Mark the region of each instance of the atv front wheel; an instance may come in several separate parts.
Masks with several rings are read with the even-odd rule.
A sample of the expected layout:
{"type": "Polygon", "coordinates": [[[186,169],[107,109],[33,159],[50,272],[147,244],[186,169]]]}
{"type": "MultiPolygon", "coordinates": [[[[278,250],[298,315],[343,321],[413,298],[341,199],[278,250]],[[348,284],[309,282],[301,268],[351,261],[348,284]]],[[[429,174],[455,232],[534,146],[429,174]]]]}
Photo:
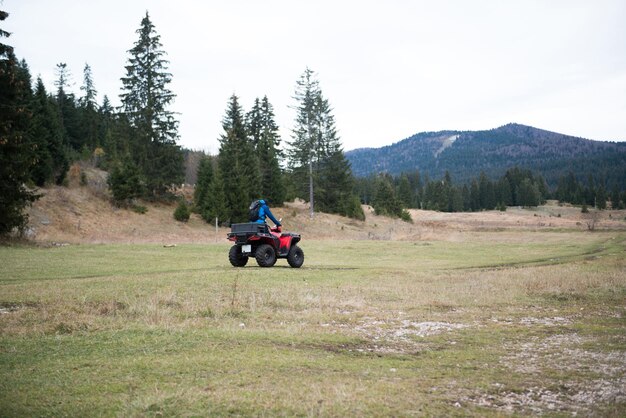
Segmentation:
{"type": "Polygon", "coordinates": [[[235,267],[244,267],[247,263],[249,257],[242,254],[241,246],[233,245],[229,251],[229,260],[231,264],[235,267]]]}
{"type": "Polygon", "coordinates": [[[256,249],[255,256],[257,262],[259,266],[264,267],[272,267],[276,262],[276,253],[274,249],[271,245],[267,244],[262,244],[256,249]]]}
{"type": "Polygon", "coordinates": [[[300,268],[302,265],[304,261],[304,254],[302,249],[296,245],[294,245],[290,250],[288,254],[287,259],[289,265],[294,268],[300,268]]]}

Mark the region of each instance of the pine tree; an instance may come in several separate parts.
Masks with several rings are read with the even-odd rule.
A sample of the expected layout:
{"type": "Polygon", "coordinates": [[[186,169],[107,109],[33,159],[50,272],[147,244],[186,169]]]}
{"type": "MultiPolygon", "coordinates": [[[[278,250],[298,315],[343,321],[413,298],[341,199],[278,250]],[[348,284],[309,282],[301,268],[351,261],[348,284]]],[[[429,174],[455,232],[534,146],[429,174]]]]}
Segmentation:
{"type": "Polygon", "coordinates": [[[123,150],[119,143],[118,139],[114,134],[116,119],[113,108],[107,95],[105,95],[101,104],[98,110],[98,143],[101,144],[105,151],[106,161],[114,161],[118,160],[119,156],[124,154],[123,150]]]}
{"type": "Polygon", "coordinates": [[[280,137],[278,133],[278,126],[274,120],[274,113],[273,108],[266,95],[262,100],[256,99],[252,109],[246,116],[246,128],[250,141],[254,147],[259,161],[260,174],[261,178],[261,196],[271,204],[281,204],[285,201],[286,193],[282,172],[279,161],[282,156],[280,150],[280,137]]]}
{"type": "Polygon", "coordinates": [[[202,212],[200,214],[203,219],[210,223],[214,222],[216,218],[223,223],[229,218],[229,215],[225,203],[226,202],[224,181],[219,167],[216,167],[213,174],[211,182],[209,185],[208,192],[201,203],[202,212]]]}
{"type": "Polygon", "coordinates": [[[602,210],[606,209],[606,205],[607,195],[606,190],[603,183],[602,184],[601,182],[596,191],[596,195],[595,199],[596,203],[596,207],[601,210],[602,210]]]}
{"type": "MultiPolygon", "coordinates": [[[[372,205],[377,215],[381,215],[400,218],[405,221],[412,222],[410,214],[402,207],[402,203],[397,197],[389,176],[385,175],[381,175],[377,180],[376,191],[372,205]]],[[[364,220],[364,215],[361,217],[356,217],[364,220]]]]}
{"type": "Polygon", "coordinates": [[[84,143],[80,127],[80,118],[75,96],[70,91],[72,75],[66,63],[58,63],[55,70],[57,75],[55,82],[57,89],[55,97],[58,110],[58,116],[63,138],[63,145],[68,148],[78,153],[83,149],[84,143]]]}
{"type": "Polygon", "coordinates": [[[495,193],[494,190],[493,183],[489,180],[484,172],[481,172],[479,179],[479,204],[481,209],[490,210],[494,209],[496,205],[495,193]]]}
{"type": "MultiPolygon", "coordinates": [[[[25,185],[29,178],[30,170],[33,163],[31,152],[32,148],[27,133],[30,122],[30,115],[27,108],[30,85],[25,80],[24,67],[20,70],[12,47],[0,42],[0,110],[0,166],[0,235],[8,234],[15,228],[22,231],[27,224],[28,216],[22,211],[38,197],[35,193],[27,189],[25,185]]],[[[4,21],[9,15],[0,9],[0,21],[4,21]]],[[[8,32],[0,29],[0,39],[9,36],[8,32]]]]}
{"type": "Polygon", "coordinates": [[[148,188],[153,196],[160,196],[167,192],[172,184],[179,184],[184,180],[183,155],[176,142],[178,138],[178,122],[173,111],[167,110],[176,96],[168,87],[173,75],[166,71],[169,63],[164,57],[165,53],[161,48],[160,38],[146,11],[146,16],[142,19],[140,27],[137,31],[139,38],[132,49],[128,51],[130,55],[126,69],[126,76],[122,78],[123,92],[120,96],[123,111],[131,126],[137,130],[138,137],[133,145],[133,155],[148,180],[148,188]]]}
{"type": "Polygon", "coordinates": [[[404,207],[412,207],[412,202],[413,204],[414,199],[412,195],[410,183],[407,174],[404,173],[400,176],[400,180],[398,186],[397,194],[404,207]]]}
{"type": "Polygon", "coordinates": [[[145,191],[145,180],[138,167],[131,158],[127,156],[122,163],[116,164],[110,174],[108,179],[108,183],[112,193],[114,201],[118,204],[123,205],[131,205],[133,200],[142,196],[145,191]]]}
{"type": "Polygon", "coordinates": [[[496,186],[496,199],[497,203],[501,206],[509,206],[513,205],[512,193],[510,183],[508,179],[507,180],[506,175],[501,178],[498,182],[496,186]]]}
{"type": "Polygon", "coordinates": [[[311,218],[314,212],[314,177],[317,173],[317,167],[313,166],[318,162],[319,156],[316,156],[317,145],[320,141],[321,134],[318,111],[315,106],[317,97],[321,94],[319,87],[319,82],[315,79],[313,71],[307,68],[304,73],[298,81],[294,98],[297,102],[297,108],[296,125],[292,132],[293,141],[289,143],[289,165],[293,174],[299,197],[308,197],[311,218]]]}
{"type": "Polygon", "coordinates": [[[35,146],[34,155],[36,163],[32,171],[32,179],[37,186],[42,186],[46,183],[51,182],[62,185],[69,167],[69,160],[63,140],[63,130],[61,123],[60,111],[57,105],[57,101],[50,98],[40,77],[36,83],[35,92],[31,106],[33,114],[31,131],[35,146]]]}
{"type": "Polygon", "coordinates": [[[297,102],[297,114],[292,135],[293,141],[289,143],[289,166],[292,172],[299,196],[304,197],[308,196],[311,217],[314,213],[316,199],[320,198],[324,210],[337,213],[341,213],[346,204],[355,201],[352,197],[352,189],[353,181],[350,166],[343,153],[329,102],[323,95],[313,71],[307,68],[298,81],[294,98],[297,102]],[[340,175],[342,179],[338,184],[333,181],[337,179],[337,174],[323,171],[337,168],[341,170],[340,175]],[[337,198],[344,200],[333,200],[337,198]]]}
{"type": "Polygon", "coordinates": [[[84,145],[91,151],[100,146],[98,127],[98,106],[96,100],[97,92],[94,85],[90,66],[86,63],[83,72],[83,84],[80,88],[83,92],[83,96],[79,99],[79,103],[81,112],[80,124],[81,128],[81,133],[84,145]]]}
{"type": "Polygon", "coordinates": [[[180,222],[186,222],[189,220],[191,213],[187,204],[184,199],[180,199],[176,209],[175,210],[173,214],[174,219],[180,222]]]}
{"type": "Polygon", "coordinates": [[[611,208],[612,210],[616,210],[620,208],[620,200],[619,189],[617,185],[618,184],[615,184],[612,189],[610,196],[611,204],[611,208]]]}
{"type": "Polygon", "coordinates": [[[242,110],[236,95],[232,95],[228,104],[226,114],[222,122],[224,133],[220,138],[220,147],[218,159],[219,167],[224,180],[225,188],[226,207],[229,214],[231,222],[245,222],[248,218],[248,206],[252,200],[259,197],[261,186],[259,163],[254,151],[253,143],[247,138],[242,110]]]}
{"type": "Polygon", "coordinates": [[[518,189],[517,196],[518,194],[518,205],[525,206],[525,207],[538,206],[541,198],[539,190],[537,184],[535,184],[528,178],[524,178],[521,183],[518,189]]]}
{"type": "Polygon", "coordinates": [[[194,210],[199,213],[203,212],[202,204],[205,200],[207,194],[208,194],[210,185],[213,179],[213,165],[211,159],[205,156],[199,162],[197,173],[197,179],[194,192],[194,210]]]}
{"type": "Polygon", "coordinates": [[[469,192],[470,200],[469,204],[470,208],[470,211],[479,211],[481,210],[480,199],[479,187],[478,182],[474,179],[473,179],[470,186],[469,192]]]}

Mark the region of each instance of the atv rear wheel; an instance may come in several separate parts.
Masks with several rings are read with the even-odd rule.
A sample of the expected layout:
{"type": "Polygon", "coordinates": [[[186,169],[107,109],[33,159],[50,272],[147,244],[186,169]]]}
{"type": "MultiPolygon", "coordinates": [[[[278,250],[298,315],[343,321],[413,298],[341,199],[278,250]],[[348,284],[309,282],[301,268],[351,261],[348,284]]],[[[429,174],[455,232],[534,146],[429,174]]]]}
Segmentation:
{"type": "Polygon", "coordinates": [[[229,251],[229,260],[231,264],[235,267],[243,267],[247,264],[249,257],[242,254],[241,246],[237,245],[233,245],[229,251]]]}
{"type": "Polygon", "coordinates": [[[256,249],[255,256],[257,262],[259,266],[264,267],[272,267],[276,262],[276,253],[274,249],[271,245],[267,244],[262,244],[256,249]]]}
{"type": "Polygon", "coordinates": [[[302,249],[296,245],[294,245],[290,250],[288,254],[287,259],[289,265],[294,268],[300,268],[302,265],[304,261],[304,254],[302,249]]]}

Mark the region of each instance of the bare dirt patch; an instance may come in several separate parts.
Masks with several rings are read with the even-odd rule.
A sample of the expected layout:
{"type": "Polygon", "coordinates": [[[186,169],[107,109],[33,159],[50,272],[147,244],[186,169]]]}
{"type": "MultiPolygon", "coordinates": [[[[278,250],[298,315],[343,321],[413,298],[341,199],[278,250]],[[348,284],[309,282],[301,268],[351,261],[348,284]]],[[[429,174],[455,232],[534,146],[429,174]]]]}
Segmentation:
{"type": "MultiPolygon", "coordinates": [[[[585,348],[585,343],[591,341],[575,333],[554,335],[546,338],[532,337],[527,342],[507,345],[508,355],[501,359],[502,364],[516,373],[529,376],[546,375],[550,371],[561,376],[558,381],[547,381],[545,387],[535,385],[526,388],[522,391],[507,389],[506,383],[495,383],[493,391],[463,397],[458,401],[458,406],[468,403],[510,412],[530,412],[534,414],[542,414],[552,412],[566,412],[574,415],[590,413],[599,403],[614,404],[626,402],[626,354],[622,351],[593,351],[585,348]],[[580,373],[590,374],[590,378],[581,378],[580,373]]],[[[548,321],[528,321],[521,321],[527,324],[557,325],[548,321]]],[[[569,320],[560,318],[555,323],[560,324],[569,320]]]]}
{"type": "Polygon", "coordinates": [[[325,328],[330,328],[340,332],[355,334],[367,341],[366,345],[355,350],[361,352],[371,352],[385,354],[410,354],[420,350],[423,344],[420,340],[426,337],[450,332],[468,327],[469,325],[457,323],[431,321],[419,322],[406,319],[379,319],[366,317],[359,320],[356,325],[339,323],[335,322],[320,324],[325,328]]]}

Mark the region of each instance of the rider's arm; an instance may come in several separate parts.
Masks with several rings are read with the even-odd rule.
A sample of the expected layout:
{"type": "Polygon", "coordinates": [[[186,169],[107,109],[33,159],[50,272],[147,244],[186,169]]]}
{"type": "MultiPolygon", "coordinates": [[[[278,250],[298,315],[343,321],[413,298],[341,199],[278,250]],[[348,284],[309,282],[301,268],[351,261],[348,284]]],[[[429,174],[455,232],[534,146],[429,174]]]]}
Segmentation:
{"type": "Polygon", "coordinates": [[[281,224],[274,216],[267,205],[264,205],[263,208],[264,211],[267,216],[273,221],[276,226],[281,226],[281,224]]]}

